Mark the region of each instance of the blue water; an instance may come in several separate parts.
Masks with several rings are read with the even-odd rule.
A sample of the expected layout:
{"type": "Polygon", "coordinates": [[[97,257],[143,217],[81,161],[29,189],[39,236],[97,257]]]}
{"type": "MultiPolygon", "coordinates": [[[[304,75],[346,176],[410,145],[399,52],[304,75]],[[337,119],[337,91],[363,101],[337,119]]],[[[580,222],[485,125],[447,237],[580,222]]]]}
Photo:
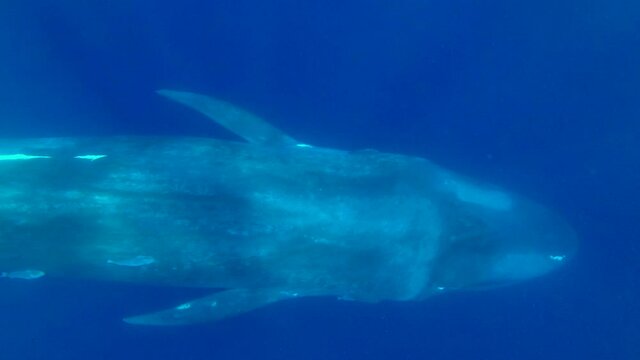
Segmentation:
{"type": "Polygon", "coordinates": [[[363,304],[317,299],[277,305],[219,323],[177,328],[136,328],[120,322],[122,317],[168,306],[201,295],[202,291],[48,279],[35,282],[1,282],[0,287],[0,359],[547,359],[640,359],[640,226],[640,2],[618,0],[558,1],[308,0],[141,1],[3,0],[0,4],[0,136],[5,137],[137,134],[188,135],[234,138],[210,122],[153,94],[157,88],[174,88],[214,94],[259,113],[296,138],[320,146],[348,149],[368,148],[427,157],[457,171],[503,185],[544,202],[564,214],[581,236],[579,256],[555,274],[515,286],[491,291],[447,295],[418,303],[363,304]]]}

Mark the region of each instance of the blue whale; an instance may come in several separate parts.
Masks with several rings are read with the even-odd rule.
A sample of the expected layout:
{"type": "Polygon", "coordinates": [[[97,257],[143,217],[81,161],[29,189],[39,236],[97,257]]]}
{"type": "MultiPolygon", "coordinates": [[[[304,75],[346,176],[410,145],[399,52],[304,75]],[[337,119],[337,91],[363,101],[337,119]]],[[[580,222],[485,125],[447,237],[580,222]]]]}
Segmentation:
{"type": "Polygon", "coordinates": [[[143,137],[2,139],[0,146],[0,281],[36,281],[49,277],[70,277],[169,286],[211,288],[210,295],[163,310],[124,319],[127,323],[149,325],[175,325],[220,320],[280,301],[313,296],[325,296],[364,302],[419,300],[451,291],[492,288],[544,275],[562,265],[574,252],[578,243],[571,227],[553,211],[523,197],[500,188],[463,177],[422,158],[366,150],[346,151],[316,147],[301,143],[255,115],[226,102],[196,93],[160,90],[161,95],[195,109],[246,140],[241,142],[185,137],[143,137]]]}

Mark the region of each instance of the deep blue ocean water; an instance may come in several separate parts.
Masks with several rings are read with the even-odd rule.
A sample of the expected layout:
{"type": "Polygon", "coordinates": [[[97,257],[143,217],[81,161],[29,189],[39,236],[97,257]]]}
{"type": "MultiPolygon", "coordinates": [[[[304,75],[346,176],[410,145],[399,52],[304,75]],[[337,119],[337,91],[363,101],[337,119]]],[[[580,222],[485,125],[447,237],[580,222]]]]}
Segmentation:
{"type": "Polygon", "coordinates": [[[34,282],[0,281],[0,359],[621,359],[640,359],[640,84],[640,2],[619,0],[494,1],[372,0],[367,1],[221,0],[141,1],[3,0],[0,4],[0,136],[7,137],[141,135],[181,135],[235,138],[194,112],[176,106],[153,94],[158,88],[175,88],[213,94],[255,111],[296,138],[321,146],[348,149],[368,148],[427,157],[450,169],[502,185],[539,200],[561,212],[578,231],[582,243],[577,257],[558,272],[520,285],[488,291],[444,295],[417,303],[364,304],[315,299],[276,305],[218,323],[176,328],[137,328],[122,323],[120,318],[177,303],[204,294],[201,290],[161,288],[45,278],[34,282]]]}

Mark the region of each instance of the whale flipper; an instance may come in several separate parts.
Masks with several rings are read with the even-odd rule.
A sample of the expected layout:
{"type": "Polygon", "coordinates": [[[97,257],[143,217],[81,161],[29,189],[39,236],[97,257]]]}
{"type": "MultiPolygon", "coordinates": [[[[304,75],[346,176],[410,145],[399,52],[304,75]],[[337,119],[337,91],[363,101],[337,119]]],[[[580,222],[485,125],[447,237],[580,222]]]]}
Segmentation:
{"type": "Polygon", "coordinates": [[[160,326],[183,325],[219,320],[225,318],[241,314],[278,301],[298,297],[298,294],[290,292],[273,289],[233,289],[223,291],[197,299],[177,306],[173,308],[123,319],[127,323],[138,325],[151,325],[160,326]]]}
{"type": "Polygon", "coordinates": [[[224,101],[207,96],[195,93],[162,89],[164,90],[157,90],[157,93],[168,98],[194,109],[202,113],[228,130],[243,138],[251,143],[262,145],[275,146],[294,146],[298,144],[295,140],[259,117],[249,112],[224,101]]]}

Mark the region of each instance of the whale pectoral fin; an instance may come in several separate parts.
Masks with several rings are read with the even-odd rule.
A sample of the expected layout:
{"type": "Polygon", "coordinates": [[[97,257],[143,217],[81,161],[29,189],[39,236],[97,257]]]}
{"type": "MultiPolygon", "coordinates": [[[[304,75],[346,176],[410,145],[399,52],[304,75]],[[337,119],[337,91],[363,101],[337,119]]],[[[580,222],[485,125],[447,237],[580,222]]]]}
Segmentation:
{"type": "Polygon", "coordinates": [[[200,112],[230,131],[252,143],[271,146],[294,146],[298,144],[295,140],[259,117],[224,101],[207,96],[199,94],[188,92],[169,90],[158,90],[157,93],[168,98],[194,109],[200,112]]]}
{"type": "Polygon", "coordinates": [[[183,325],[214,321],[241,314],[264,306],[282,300],[297,297],[297,294],[288,292],[271,289],[234,289],[223,291],[194,300],[180,305],[173,308],[123,319],[127,323],[138,325],[151,325],[160,326],[183,325]]]}

